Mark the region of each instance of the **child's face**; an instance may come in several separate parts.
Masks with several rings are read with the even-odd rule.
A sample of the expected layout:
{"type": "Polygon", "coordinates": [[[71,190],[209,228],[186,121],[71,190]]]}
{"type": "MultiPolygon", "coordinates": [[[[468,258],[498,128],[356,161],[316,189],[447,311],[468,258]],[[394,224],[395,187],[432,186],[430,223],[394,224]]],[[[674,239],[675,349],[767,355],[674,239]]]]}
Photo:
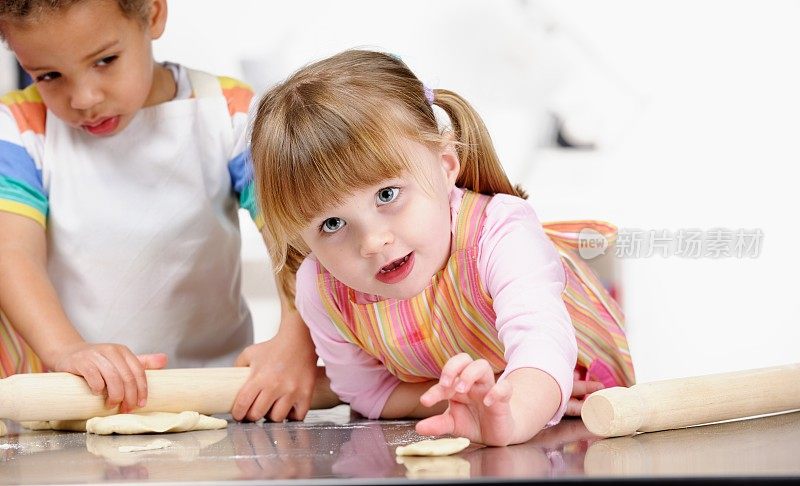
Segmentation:
{"type": "Polygon", "coordinates": [[[404,144],[407,155],[420,164],[433,189],[421,186],[412,174],[403,174],[400,178],[387,180],[368,188],[356,191],[342,204],[314,219],[300,234],[303,240],[321,264],[336,278],[348,286],[362,292],[389,298],[406,299],[418,294],[428,286],[433,275],[444,267],[450,254],[451,235],[450,192],[454,186],[459,167],[458,158],[451,143],[437,152],[420,144],[408,141],[404,144]]]}
{"type": "Polygon", "coordinates": [[[126,17],[115,0],[86,0],[60,11],[44,15],[34,21],[24,22],[4,22],[3,29],[8,43],[22,66],[33,78],[46,105],[56,116],[71,126],[96,136],[108,136],[119,132],[125,128],[140,108],[169,100],[174,94],[174,80],[155,69],[150,42],[162,34],[166,17],[166,0],[153,0],[150,15],[146,23],[139,19],[126,17]]]}

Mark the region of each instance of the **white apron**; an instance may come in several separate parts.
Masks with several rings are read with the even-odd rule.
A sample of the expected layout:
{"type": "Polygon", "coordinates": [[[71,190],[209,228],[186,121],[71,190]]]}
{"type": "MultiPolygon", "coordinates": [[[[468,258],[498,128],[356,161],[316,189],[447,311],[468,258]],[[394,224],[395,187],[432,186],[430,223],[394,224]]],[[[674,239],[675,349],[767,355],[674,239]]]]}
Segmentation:
{"type": "Polygon", "coordinates": [[[167,352],[170,367],[231,366],[238,353],[254,339],[250,314],[240,291],[240,237],[236,203],[227,164],[233,149],[233,132],[225,99],[215,76],[189,70],[195,98],[176,100],[142,109],[122,132],[108,138],[95,137],[68,126],[48,112],[43,163],[43,179],[50,201],[47,230],[48,248],[48,271],[70,321],[87,341],[122,343],[137,353],[167,352]]]}

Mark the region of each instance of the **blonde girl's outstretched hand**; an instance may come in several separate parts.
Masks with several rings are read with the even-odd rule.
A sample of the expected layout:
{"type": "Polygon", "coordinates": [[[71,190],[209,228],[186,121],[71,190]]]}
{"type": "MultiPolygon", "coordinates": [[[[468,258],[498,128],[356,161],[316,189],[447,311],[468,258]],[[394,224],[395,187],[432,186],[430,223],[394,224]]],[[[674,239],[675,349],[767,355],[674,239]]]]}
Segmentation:
{"type": "Polygon", "coordinates": [[[417,424],[416,431],[423,435],[442,435],[447,434],[468,438],[472,441],[488,445],[501,446],[508,445],[514,440],[515,424],[510,402],[513,390],[510,381],[496,382],[492,368],[485,359],[473,360],[468,354],[462,353],[450,358],[443,368],[439,383],[433,386],[420,397],[420,404],[430,407],[441,401],[448,400],[448,407],[444,413],[424,419],[417,424]]]}

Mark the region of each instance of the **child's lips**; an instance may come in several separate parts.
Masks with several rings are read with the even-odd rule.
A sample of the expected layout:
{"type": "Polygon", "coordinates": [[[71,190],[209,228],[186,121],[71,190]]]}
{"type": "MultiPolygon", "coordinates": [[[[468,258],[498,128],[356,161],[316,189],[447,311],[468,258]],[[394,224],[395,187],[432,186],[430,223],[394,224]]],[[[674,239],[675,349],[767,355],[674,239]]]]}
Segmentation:
{"type": "Polygon", "coordinates": [[[403,257],[395,260],[381,268],[375,277],[380,281],[387,284],[392,284],[400,282],[409,275],[413,267],[414,261],[414,252],[411,252],[403,257]]]}
{"type": "Polygon", "coordinates": [[[112,116],[110,117],[105,117],[82,124],[82,128],[93,135],[104,135],[114,132],[119,125],[120,116],[112,116]]]}

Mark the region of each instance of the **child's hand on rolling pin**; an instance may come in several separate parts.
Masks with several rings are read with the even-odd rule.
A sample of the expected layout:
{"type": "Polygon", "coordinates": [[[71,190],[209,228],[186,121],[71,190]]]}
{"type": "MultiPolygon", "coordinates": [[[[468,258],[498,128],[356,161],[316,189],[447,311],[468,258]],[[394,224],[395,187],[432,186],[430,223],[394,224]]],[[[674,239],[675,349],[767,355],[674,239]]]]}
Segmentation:
{"type": "Polygon", "coordinates": [[[287,418],[302,421],[310,407],[316,378],[316,368],[317,356],[307,328],[296,310],[285,314],[276,336],[270,340],[249,346],[241,353],[235,362],[235,366],[247,366],[251,368],[250,376],[237,395],[231,413],[234,419],[256,421],[268,415],[269,420],[279,422],[287,418]]]}
{"type": "Polygon", "coordinates": [[[136,355],[126,346],[110,343],[96,344],[83,342],[66,348],[55,363],[54,371],[68,372],[83,377],[94,394],[99,395],[106,393],[106,407],[111,408],[119,406],[119,412],[124,413],[145,406],[148,394],[145,369],[160,369],[166,365],[167,356],[163,354],[136,355]]]}
{"type": "Polygon", "coordinates": [[[420,404],[430,407],[443,400],[449,400],[449,406],[443,414],[427,418],[417,423],[416,431],[423,435],[437,435],[450,434],[455,436],[468,438],[472,441],[489,445],[506,445],[514,433],[515,424],[510,404],[512,393],[512,384],[507,380],[496,382],[492,368],[485,359],[473,360],[468,354],[462,353],[451,358],[444,366],[439,382],[427,390],[420,398],[420,404]]]}

